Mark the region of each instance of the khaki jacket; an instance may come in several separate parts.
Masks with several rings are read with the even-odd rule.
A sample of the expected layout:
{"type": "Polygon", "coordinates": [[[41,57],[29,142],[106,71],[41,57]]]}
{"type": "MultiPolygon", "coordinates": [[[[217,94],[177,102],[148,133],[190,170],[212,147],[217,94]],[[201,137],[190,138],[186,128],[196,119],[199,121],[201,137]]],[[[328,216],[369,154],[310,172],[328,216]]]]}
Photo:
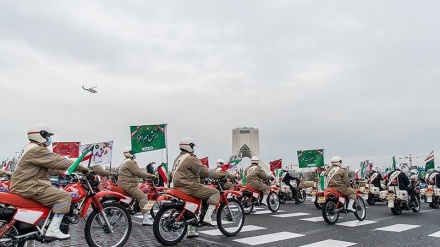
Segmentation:
{"type": "Polygon", "coordinates": [[[138,187],[139,185],[139,178],[151,178],[154,176],[142,170],[141,170],[136,161],[130,158],[126,158],[128,159],[125,159],[119,170],[118,181],[118,186],[123,187],[121,188],[138,187]]]}
{"type": "MultiPolygon", "coordinates": [[[[10,193],[19,194],[26,197],[26,195],[38,195],[48,187],[51,187],[51,183],[49,177],[51,170],[65,170],[74,162],[70,160],[50,151],[47,147],[37,146],[31,149],[22,157],[17,166],[16,169],[11,178],[10,189],[10,193]]],[[[77,167],[81,170],[81,166],[77,167]]]]}
{"type": "MultiPolygon", "coordinates": [[[[328,187],[331,187],[336,189],[339,191],[341,191],[349,187],[350,185],[350,180],[347,174],[345,169],[341,168],[333,175],[333,176],[328,183],[328,187]]],[[[332,167],[325,172],[325,176],[327,177],[330,172],[334,169],[339,168],[339,166],[336,166],[332,165],[332,167]]]]}
{"type": "Polygon", "coordinates": [[[246,177],[246,185],[248,185],[252,187],[257,187],[262,183],[260,179],[267,180],[271,180],[275,179],[271,176],[265,173],[259,166],[255,164],[251,164],[250,166],[246,168],[244,174],[246,177]]]}
{"type": "Polygon", "coordinates": [[[200,185],[201,187],[200,180],[202,178],[212,178],[216,179],[224,177],[227,174],[218,172],[211,170],[202,164],[200,160],[194,154],[185,152],[181,152],[179,156],[174,160],[173,165],[173,181],[174,188],[181,190],[188,194],[192,194],[199,189],[200,185]],[[189,154],[189,156],[183,160],[181,164],[179,165],[176,164],[180,157],[185,154],[189,154]]]}
{"type": "Polygon", "coordinates": [[[96,175],[105,176],[111,176],[116,175],[116,174],[106,170],[101,166],[100,165],[96,165],[89,168],[94,171],[95,171],[96,175]]]}

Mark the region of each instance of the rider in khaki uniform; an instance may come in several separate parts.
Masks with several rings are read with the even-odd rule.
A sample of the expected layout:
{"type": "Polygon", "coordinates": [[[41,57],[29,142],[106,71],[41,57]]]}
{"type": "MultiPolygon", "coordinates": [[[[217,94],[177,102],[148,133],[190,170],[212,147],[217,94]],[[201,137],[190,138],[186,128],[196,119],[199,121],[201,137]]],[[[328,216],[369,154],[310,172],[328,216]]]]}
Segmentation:
{"type": "MultiPolygon", "coordinates": [[[[200,184],[200,178],[213,178],[215,179],[224,178],[225,176],[232,177],[232,175],[211,170],[204,166],[194,153],[195,141],[189,137],[185,137],[180,141],[179,145],[181,152],[175,160],[173,164],[173,182],[174,188],[182,191],[189,195],[206,201],[209,205],[204,218],[203,217],[203,222],[213,225],[211,217],[214,210],[220,199],[220,192],[215,188],[200,184]]],[[[193,227],[190,227],[188,237],[194,237],[198,236],[193,227]]]]}
{"type": "Polygon", "coordinates": [[[350,180],[345,169],[341,167],[342,163],[342,158],[338,156],[334,156],[331,160],[332,165],[325,173],[328,183],[328,187],[335,189],[345,196],[348,196],[349,200],[348,207],[347,205],[347,210],[356,211],[353,207],[354,202],[356,198],[356,191],[350,187],[350,180]]]}
{"type": "MultiPolygon", "coordinates": [[[[64,215],[70,211],[71,197],[67,192],[52,187],[49,179],[50,169],[57,170],[66,170],[74,162],[50,151],[47,146],[51,145],[53,132],[46,124],[36,124],[31,127],[28,132],[28,138],[31,142],[22,148],[20,153],[17,167],[11,178],[10,189],[10,193],[18,194],[23,197],[35,200],[46,206],[51,206],[54,216],[46,232],[45,237],[49,239],[58,240],[62,240],[69,239],[71,235],[62,233],[59,228],[64,215]]],[[[78,170],[87,173],[88,169],[79,165],[78,170]]]]}
{"type": "Polygon", "coordinates": [[[246,177],[246,185],[248,185],[254,188],[255,189],[263,192],[262,205],[263,203],[266,207],[267,205],[267,198],[270,192],[270,187],[262,182],[261,183],[261,179],[264,180],[273,180],[275,179],[271,175],[267,175],[259,166],[259,159],[256,155],[251,158],[251,164],[250,166],[246,168],[244,173],[246,177]]]}
{"type": "Polygon", "coordinates": [[[134,198],[138,201],[143,217],[142,225],[145,226],[149,225],[149,226],[153,225],[152,219],[149,219],[149,209],[145,208],[148,202],[148,198],[139,188],[139,178],[143,178],[152,179],[157,177],[141,170],[136,161],[134,160],[136,156],[131,151],[131,147],[129,146],[123,150],[123,153],[126,158],[123,162],[119,170],[118,182],[118,186],[123,189],[134,198]]]}
{"type": "MultiPolygon", "coordinates": [[[[215,169],[213,169],[217,172],[225,172],[223,171],[222,170],[223,165],[225,165],[225,161],[222,159],[218,159],[216,163],[217,165],[215,169]]],[[[227,181],[226,183],[225,181],[224,187],[223,185],[224,190],[231,190],[229,189],[233,188],[233,184],[229,181],[227,181]]]]}

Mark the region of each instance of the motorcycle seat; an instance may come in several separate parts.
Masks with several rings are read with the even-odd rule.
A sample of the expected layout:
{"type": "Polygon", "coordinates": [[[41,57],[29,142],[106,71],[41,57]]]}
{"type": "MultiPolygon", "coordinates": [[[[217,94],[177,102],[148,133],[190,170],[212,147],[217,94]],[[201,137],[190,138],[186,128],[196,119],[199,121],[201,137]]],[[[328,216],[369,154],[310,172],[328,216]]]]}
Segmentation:
{"type": "Polygon", "coordinates": [[[112,191],[117,192],[125,196],[131,197],[125,190],[117,186],[109,185],[108,188],[108,190],[112,191]]]}
{"type": "Polygon", "coordinates": [[[185,201],[195,203],[199,203],[201,200],[195,197],[188,195],[184,192],[180,190],[176,189],[169,189],[165,191],[165,193],[181,199],[185,201]]]}
{"type": "Polygon", "coordinates": [[[0,192],[0,202],[3,203],[17,207],[24,208],[38,208],[45,207],[45,206],[38,202],[34,200],[25,198],[17,194],[10,193],[0,192]]]}
{"type": "Polygon", "coordinates": [[[345,196],[343,195],[337,190],[333,188],[329,187],[327,187],[324,192],[326,193],[338,195],[336,196],[340,197],[344,197],[345,199],[345,196]]]}
{"type": "Polygon", "coordinates": [[[242,188],[242,189],[251,191],[251,192],[255,193],[260,194],[260,191],[255,189],[252,187],[248,185],[244,185],[242,188]]]}

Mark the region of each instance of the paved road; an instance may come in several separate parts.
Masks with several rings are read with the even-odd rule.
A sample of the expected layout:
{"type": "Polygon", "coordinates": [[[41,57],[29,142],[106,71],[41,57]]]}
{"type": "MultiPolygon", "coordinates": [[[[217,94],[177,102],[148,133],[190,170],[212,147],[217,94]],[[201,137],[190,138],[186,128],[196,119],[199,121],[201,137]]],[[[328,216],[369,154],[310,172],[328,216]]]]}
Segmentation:
{"type": "MultiPolygon", "coordinates": [[[[329,225],[325,223],[321,215],[321,211],[315,208],[313,204],[308,200],[304,204],[296,205],[292,203],[281,205],[280,211],[275,214],[261,207],[246,217],[245,225],[241,233],[234,237],[225,237],[213,228],[206,227],[199,229],[200,237],[195,239],[185,239],[177,246],[256,246],[298,246],[317,247],[324,246],[328,247],[333,246],[343,247],[350,246],[440,246],[440,209],[435,210],[430,208],[424,202],[420,212],[405,211],[399,216],[394,216],[384,203],[378,203],[373,206],[368,206],[366,220],[361,222],[356,219],[353,214],[342,215],[336,225],[329,225]]],[[[133,217],[133,232],[126,246],[161,246],[155,239],[151,227],[144,227],[140,226],[141,218],[133,217]]],[[[81,225],[79,224],[73,228],[71,232],[74,237],[70,240],[62,242],[56,242],[46,246],[86,246],[81,225]]]]}

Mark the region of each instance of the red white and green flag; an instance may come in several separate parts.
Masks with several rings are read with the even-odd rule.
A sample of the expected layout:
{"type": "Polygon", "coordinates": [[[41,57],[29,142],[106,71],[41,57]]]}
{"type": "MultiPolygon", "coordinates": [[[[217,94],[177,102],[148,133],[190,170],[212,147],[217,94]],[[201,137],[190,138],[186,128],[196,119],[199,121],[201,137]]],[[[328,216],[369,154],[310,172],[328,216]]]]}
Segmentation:
{"type": "Polygon", "coordinates": [[[64,173],[66,175],[71,175],[76,169],[81,162],[87,155],[91,155],[93,149],[93,145],[89,145],[78,158],[64,173]]]}
{"type": "Polygon", "coordinates": [[[428,171],[430,169],[434,169],[434,151],[431,151],[431,152],[427,158],[425,160],[426,164],[425,165],[425,171],[428,171]]]}
{"type": "Polygon", "coordinates": [[[205,158],[200,158],[201,163],[205,166],[209,168],[209,162],[208,157],[203,157],[205,158]]]}
{"type": "Polygon", "coordinates": [[[82,153],[91,146],[93,147],[92,151],[84,157],[81,163],[84,166],[90,166],[90,167],[98,165],[108,164],[112,162],[112,157],[113,141],[107,141],[109,142],[104,142],[92,144],[80,145],[80,149],[81,153],[82,153]]]}
{"type": "Polygon", "coordinates": [[[168,175],[167,177],[168,171],[168,164],[166,163],[163,164],[158,167],[158,172],[161,177],[164,181],[164,183],[168,184],[168,175]]]}

